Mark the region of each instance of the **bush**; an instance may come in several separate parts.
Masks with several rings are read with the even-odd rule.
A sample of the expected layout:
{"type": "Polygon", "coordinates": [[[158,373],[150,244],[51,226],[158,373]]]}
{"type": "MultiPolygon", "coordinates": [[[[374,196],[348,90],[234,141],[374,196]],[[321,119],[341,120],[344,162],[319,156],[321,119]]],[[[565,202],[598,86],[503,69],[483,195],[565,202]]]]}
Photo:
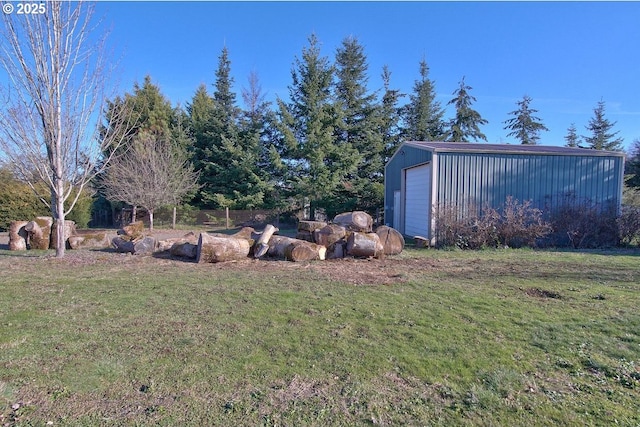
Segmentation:
{"type": "MultiPolygon", "coordinates": [[[[74,221],[78,229],[82,229],[87,228],[92,216],[92,210],[94,199],[90,193],[90,191],[85,189],[83,191],[71,212],[66,217],[66,219],[74,221]]],[[[71,202],[74,196],[73,193],[67,202],[71,202]]]]}
{"type": "Polygon", "coordinates": [[[621,214],[616,220],[621,243],[625,245],[630,245],[635,241],[640,247],[640,206],[631,206],[623,205],[621,214]]]}
{"type": "Polygon", "coordinates": [[[439,247],[457,247],[463,249],[477,249],[487,247],[509,246],[510,247],[535,246],[538,240],[547,236],[551,231],[551,225],[542,219],[542,211],[532,207],[530,201],[520,202],[509,195],[501,211],[485,206],[480,214],[475,205],[470,205],[466,212],[462,212],[456,205],[445,205],[438,208],[436,212],[436,239],[439,247]]]}
{"type": "Polygon", "coordinates": [[[50,210],[34,193],[27,183],[17,180],[9,170],[5,168],[0,168],[0,201],[0,231],[7,231],[12,221],[19,220],[29,221],[38,216],[51,216],[50,210]]]}
{"type": "Polygon", "coordinates": [[[497,230],[495,226],[497,213],[494,209],[486,208],[483,210],[482,215],[478,215],[478,210],[475,205],[471,205],[466,213],[461,212],[457,205],[446,204],[438,207],[436,213],[436,239],[438,247],[457,247],[461,249],[476,249],[484,247],[494,247],[498,245],[497,234],[497,230]]]}
{"type": "Polygon", "coordinates": [[[620,240],[615,208],[607,207],[585,200],[580,202],[573,200],[569,200],[552,214],[551,221],[554,230],[553,243],[562,246],[567,244],[577,249],[582,248],[596,248],[617,246],[620,240]]]}
{"type": "Polygon", "coordinates": [[[543,220],[543,212],[539,209],[532,207],[531,200],[520,203],[508,195],[498,226],[499,241],[503,244],[510,247],[535,246],[538,240],[547,236],[552,232],[551,224],[543,220]]]}

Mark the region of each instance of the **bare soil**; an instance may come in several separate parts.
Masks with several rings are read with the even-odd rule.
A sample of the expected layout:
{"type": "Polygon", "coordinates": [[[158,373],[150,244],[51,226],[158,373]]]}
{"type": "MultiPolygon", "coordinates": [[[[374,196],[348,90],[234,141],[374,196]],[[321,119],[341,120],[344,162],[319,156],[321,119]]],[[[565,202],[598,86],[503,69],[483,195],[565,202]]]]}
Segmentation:
{"type": "MultiPolygon", "coordinates": [[[[292,262],[265,258],[257,260],[250,258],[246,260],[204,265],[203,268],[215,268],[219,270],[234,271],[259,270],[262,274],[270,272],[289,272],[295,275],[297,271],[310,271],[330,280],[334,280],[356,285],[389,285],[406,281],[409,277],[405,272],[410,271],[433,269],[432,261],[425,259],[418,260],[404,257],[400,255],[382,259],[364,258],[347,258],[335,260],[304,262],[292,262]]],[[[116,253],[112,248],[97,250],[86,249],[76,250],[67,250],[64,258],[58,262],[77,267],[102,263],[112,265],[136,263],[142,265],[153,263],[169,264],[178,263],[190,263],[196,265],[194,261],[171,256],[167,253],[157,253],[152,256],[135,256],[128,254],[116,253]]],[[[151,233],[144,233],[160,240],[182,237],[190,231],[182,230],[159,229],[151,233]]],[[[8,250],[8,233],[0,233],[0,249],[8,250]]],[[[43,256],[52,258],[53,254],[43,256]]]]}

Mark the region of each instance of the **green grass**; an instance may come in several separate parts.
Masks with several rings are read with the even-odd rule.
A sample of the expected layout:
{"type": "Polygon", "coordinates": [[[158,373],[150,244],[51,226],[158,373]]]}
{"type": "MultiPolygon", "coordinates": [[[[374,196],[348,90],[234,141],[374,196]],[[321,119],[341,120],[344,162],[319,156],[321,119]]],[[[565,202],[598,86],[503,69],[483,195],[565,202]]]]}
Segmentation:
{"type": "Polygon", "coordinates": [[[525,250],[459,251],[410,250],[385,260],[354,260],[299,263],[260,261],[204,265],[164,259],[96,252],[59,261],[37,252],[20,256],[0,250],[0,425],[141,425],[576,425],[640,425],[637,402],[640,397],[640,257],[638,252],[554,252],[525,250]]]}

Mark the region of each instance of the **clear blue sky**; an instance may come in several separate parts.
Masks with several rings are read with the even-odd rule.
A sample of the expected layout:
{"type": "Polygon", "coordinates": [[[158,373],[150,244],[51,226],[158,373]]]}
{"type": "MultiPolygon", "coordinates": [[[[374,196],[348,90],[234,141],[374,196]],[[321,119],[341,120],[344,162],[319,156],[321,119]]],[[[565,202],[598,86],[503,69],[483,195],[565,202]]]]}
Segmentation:
{"type": "MultiPolygon", "coordinates": [[[[241,92],[251,71],[256,71],[268,99],[288,98],[293,62],[300,56],[310,34],[315,33],[322,44],[323,54],[333,61],[335,50],[346,36],[355,36],[364,47],[368,59],[370,91],[381,89],[380,73],[385,63],[392,72],[391,86],[409,94],[418,75],[418,63],[425,57],[441,104],[446,106],[463,75],[477,100],[474,107],[490,123],[482,128],[490,142],[517,143],[513,138],[507,138],[503,123],[525,94],[533,99],[531,106],[550,130],[541,134],[541,145],[563,145],[568,126],[574,122],[580,135],[588,133],[585,128],[598,101],[606,101],[606,118],[617,123],[615,127],[627,148],[640,134],[640,2],[227,2],[186,2],[168,1],[116,2],[104,1],[97,4],[97,13],[111,29],[109,42],[115,54],[120,57],[118,79],[120,93],[128,91],[148,73],[174,105],[189,103],[199,84],[206,83],[211,90],[221,49],[228,47],[238,101],[241,106],[241,92]]],[[[446,118],[452,117],[452,110],[447,110],[446,118]]]]}

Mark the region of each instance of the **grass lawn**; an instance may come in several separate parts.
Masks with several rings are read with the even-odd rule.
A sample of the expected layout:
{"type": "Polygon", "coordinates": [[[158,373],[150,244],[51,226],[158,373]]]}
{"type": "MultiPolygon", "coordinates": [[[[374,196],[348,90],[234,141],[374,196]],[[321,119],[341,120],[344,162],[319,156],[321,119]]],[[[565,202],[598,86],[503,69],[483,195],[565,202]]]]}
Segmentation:
{"type": "Polygon", "coordinates": [[[0,250],[0,426],[97,426],[148,425],[186,426],[417,425],[561,425],[565,426],[640,425],[640,255],[639,251],[591,252],[514,250],[462,251],[408,250],[398,256],[380,260],[353,260],[300,263],[249,260],[235,263],[201,265],[177,260],[89,251],[68,252],[66,260],[51,259],[50,252],[16,253],[0,250]]]}

